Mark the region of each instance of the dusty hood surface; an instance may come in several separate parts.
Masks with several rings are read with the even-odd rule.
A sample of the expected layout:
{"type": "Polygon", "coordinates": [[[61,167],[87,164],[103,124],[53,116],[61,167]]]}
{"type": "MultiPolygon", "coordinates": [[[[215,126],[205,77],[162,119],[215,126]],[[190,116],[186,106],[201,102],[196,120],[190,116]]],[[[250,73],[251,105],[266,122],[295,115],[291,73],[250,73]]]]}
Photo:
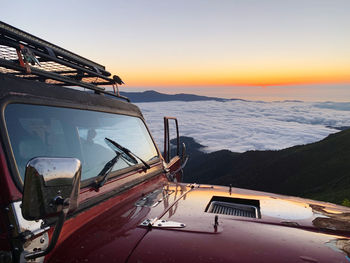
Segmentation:
{"type": "Polygon", "coordinates": [[[349,262],[350,248],[350,209],[333,204],[298,198],[241,189],[232,188],[230,193],[229,187],[207,186],[178,186],[172,185],[167,190],[169,195],[163,197],[161,201],[153,204],[148,219],[159,219],[184,224],[185,227],[166,228],[155,225],[150,229],[135,250],[130,259],[131,262],[154,262],[160,260],[164,262],[270,262],[349,262]],[[242,203],[258,203],[258,214],[256,218],[208,212],[211,200],[238,200],[242,203]]]}

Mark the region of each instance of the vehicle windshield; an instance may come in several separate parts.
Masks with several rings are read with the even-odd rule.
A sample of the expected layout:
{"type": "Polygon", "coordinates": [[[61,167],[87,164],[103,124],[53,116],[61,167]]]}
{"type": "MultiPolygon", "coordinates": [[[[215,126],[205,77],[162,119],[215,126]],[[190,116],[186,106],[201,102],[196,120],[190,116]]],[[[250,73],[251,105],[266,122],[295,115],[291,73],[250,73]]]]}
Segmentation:
{"type": "MultiPolygon", "coordinates": [[[[82,180],[88,179],[97,176],[106,163],[114,157],[115,153],[105,142],[106,137],[118,142],[147,162],[158,157],[157,151],[148,131],[140,118],[130,116],[108,113],[74,109],[45,106],[22,104],[9,104],[5,110],[5,119],[10,141],[15,159],[21,178],[24,178],[25,167],[27,162],[32,158],[37,157],[71,157],[78,158],[82,164],[82,180]]],[[[126,160],[116,162],[112,171],[120,170],[135,165],[134,163],[130,163],[126,160]]]]}

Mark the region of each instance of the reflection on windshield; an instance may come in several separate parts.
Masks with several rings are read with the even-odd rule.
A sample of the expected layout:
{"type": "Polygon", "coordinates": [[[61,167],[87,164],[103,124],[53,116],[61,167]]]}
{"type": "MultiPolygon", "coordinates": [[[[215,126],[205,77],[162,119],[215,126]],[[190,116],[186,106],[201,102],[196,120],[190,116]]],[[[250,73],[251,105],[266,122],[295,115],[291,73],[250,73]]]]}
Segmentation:
{"type": "MultiPolygon", "coordinates": [[[[116,155],[105,143],[104,138],[110,138],[124,146],[141,158],[146,161],[152,160],[158,157],[158,154],[151,138],[142,120],[136,117],[83,110],[33,105],[19,104],[9,104],[5,110],[5,117],[11,144],[19,171],[22,178],[24,177],[24,171],[26,163],[33,157],[47,156],[48,157],[71,157],[78,158],[82,163],[82,180],[94,177],[99,173],[106,163],[116,155]]],[[[135,164],[125,161],[120,161],[113,167],[113,171],[119,170],[135,164]]]]}

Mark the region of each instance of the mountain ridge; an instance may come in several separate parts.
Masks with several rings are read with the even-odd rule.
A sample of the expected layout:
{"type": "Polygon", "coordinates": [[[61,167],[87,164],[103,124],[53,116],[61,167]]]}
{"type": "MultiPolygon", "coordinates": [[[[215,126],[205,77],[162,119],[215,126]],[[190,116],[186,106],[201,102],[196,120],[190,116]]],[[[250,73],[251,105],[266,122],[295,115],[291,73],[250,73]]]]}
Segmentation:
{"type": "Polygon", "coordinates": [[[120,95],[127,97],[134,103],[149,102],[174,101],[205,101],[212,100],[221,102],[237,100],[241,101],[245,101],[247,100],[236,98],[231,98],[229,99],[216,97],[212,97],[199,95],[183,93],[175,94],[168,94],[162,93],[152,90],[146,90],[148,91],[138,92],[128,92],[122,91],[121,90],[120,95]]]}
{"type": "MultiPolygon", "coordinates": [[[[203,153],[188,137],[181,137],[182,141],[188,144],[187,148],[190,158],[188,163],[184,170],[184,182],[226,185],[231,185],[240,188],[247,188],[255,190],[305,197],[325,201],[334,202],[340,204],[347,198],[349,199],[348,191],[350,188],[350,128],[330,135],[321,141],[309,144],[295,146],[281,150],[271,151],[249,151],[242,153],[235,153],[228,150],[222,150],[210,153],[203,153]]],[[[203,149],[203,144],[199,146],[203,149]]]]}

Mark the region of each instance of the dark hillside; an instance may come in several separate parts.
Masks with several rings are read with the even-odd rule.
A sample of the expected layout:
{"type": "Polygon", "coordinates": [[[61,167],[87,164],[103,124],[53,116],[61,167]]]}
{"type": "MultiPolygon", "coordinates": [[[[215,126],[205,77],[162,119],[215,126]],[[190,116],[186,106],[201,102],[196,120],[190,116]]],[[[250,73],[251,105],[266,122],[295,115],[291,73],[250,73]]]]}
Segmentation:
{"type": "MultiPolygon", "coordinates": [[[[289,148],[278,151],[250,151],[243,153],[234,153],[227,150],[223,150],[211,153],[204,153],[198,150],[192,150],[192,154],[185,170],[185,181],[190,182],[214,184],[227,185],[231,184],[235,187],[239,187],[284,194],[300,196],[340,203],[346,198],[350,199],[350,130],[345,130],[340,132],[330,135],[325,139],[315,143],[299,146],[289,148]]],[[[188,145],[188,150],[192,147],[191,142],[184,138],[183,139],[188,145]]]]}

